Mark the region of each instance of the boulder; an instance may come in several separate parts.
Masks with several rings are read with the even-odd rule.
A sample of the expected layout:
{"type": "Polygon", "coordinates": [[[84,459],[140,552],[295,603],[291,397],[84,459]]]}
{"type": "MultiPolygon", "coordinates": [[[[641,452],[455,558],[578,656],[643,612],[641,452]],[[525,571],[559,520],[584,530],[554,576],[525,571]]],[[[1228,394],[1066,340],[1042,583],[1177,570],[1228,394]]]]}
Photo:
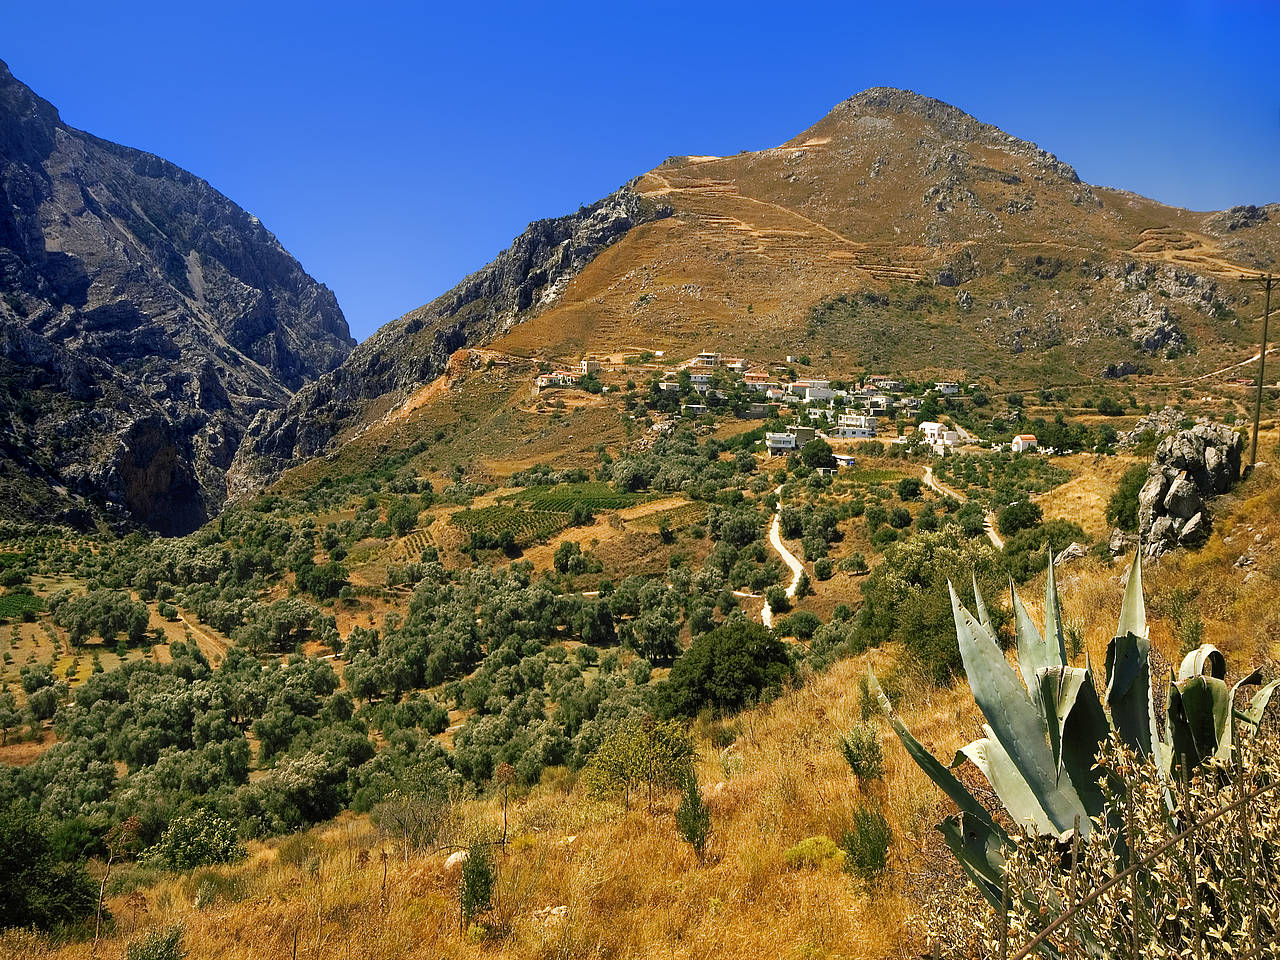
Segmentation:
{"type": "Polygon", "coordinates": [[[1198,546],[1204,542],[1208,535],[1208,524],[1203,512],[1198,512],[1184,524],[1178,535],[1179,546],[1192,547],[1198,546]]]}
{"type": "Polygon", "coordinates": [[[1172,517],[1186,521],[1192,517],[1202,514],[1203,502],[1196,485],[1184,474],[1174,480],[1170,486],[1164,498],[1163,504],[1165,512],[1172,517]]]}
{"type": "Polygon", "coordinates": [[[1208,501],[1229,491],[1239,478],[1243,445],[1242,436],[1223,424],[1201,422],[1190,428],[1165,437],[1156,449],[1146,480],[1138,494],[1138,515],[1140,536],[1147,556],[1157,557],[1173,548],[1199,546],[1206,539],[1211,523],[1208,501]]]}
{"type": "Polygon", "coordinates": [[[1060,566],[1065,562],[1084,558],[1087,554],[1087,549],[1081,544],[1077,542],[1073,542],[1059,553],[1055,560],[1055,564],[1060,566]]]}

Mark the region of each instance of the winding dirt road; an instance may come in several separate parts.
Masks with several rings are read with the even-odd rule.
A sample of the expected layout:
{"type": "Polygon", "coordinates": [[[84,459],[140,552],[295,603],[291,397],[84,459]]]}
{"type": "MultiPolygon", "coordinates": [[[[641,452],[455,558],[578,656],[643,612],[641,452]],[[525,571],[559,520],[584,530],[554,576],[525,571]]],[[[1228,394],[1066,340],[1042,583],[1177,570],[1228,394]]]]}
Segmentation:
{"type": "MultiPolygon", "coordinates": [[[[963,503],[968,499],[959,492],[943,484],[937,480],[933,473],[932,466],[925,466],[923,474],[924,484],[942,496],[949,496],[963,503]]],[[[998,549],[1003,549],[1004,542],[997,532],[995,524],[996,520],[994,513],[988,509],[984,515],[984,531],[992,544],[998,549]]]]}
{"type": "MultiPolygon", "coordinates": [[[[770,545],[792,571],[792,579],[785,592],[789,600],[795,597],[801,576],[804,572],[803,563],[783,545],[780,533],[780,521],[782,506],[781,494],[783,486],[779,485],[775,490],[778,500],[773,520],[770,527],[769,536],[770,545]]],[[[773,627],[773,612],[767,601],[761,612],[762,623],[767,627],[773,627]]]]}

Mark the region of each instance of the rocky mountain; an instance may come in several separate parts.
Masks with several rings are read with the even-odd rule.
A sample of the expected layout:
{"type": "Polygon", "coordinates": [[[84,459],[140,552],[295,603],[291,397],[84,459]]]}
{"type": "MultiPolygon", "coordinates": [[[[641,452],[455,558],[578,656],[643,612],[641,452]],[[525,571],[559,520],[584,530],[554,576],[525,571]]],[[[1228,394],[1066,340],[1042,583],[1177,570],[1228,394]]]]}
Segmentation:
{"type": "Polygon", "coordinates": [[[288,467],[323,452],[342,433],[383,412],[418,387],[443,374],[451,354],[466,346],[490,342],[530,315],[556,305],[568,284],[596,257],[635,226],[671,215],[671,207],[638,196],[630,183],[601,200],[567,216],[533,222],[495,260],[431,302],[386,325],[358,347],[341,367],[299,392],[285,408],[261,413],[250,427],[228,477],[231,495],[253,491],[288,467]]]}
{"type": "Polygon", "coordinates": [[[56,109],[25,86],[0,61],[0,423],[0,518],[57,518],[83,524],[102,518],[142,523],[162,532],[188,531],[215,513],[225,499],[225,472],[247,426],[259,411],[278,408],[302,387],[341,364],[355,345],[333,293],[309,276],[262,224],[203,180],[158,157],[99,139],[63,123],[56,109]]]}
{"type": "Polygon", "coordinates": [[[529,360],[562,363],[584,354],[660,349],[687,355],[707,347],[765,362],[792,353],[819,357],[818,368],[838,377],[858,370],[984,380],[991,389],[1032,389],[1147,373],[1181,375],[1240,357],[1252,337],[1258,297],[1237,278],[1274,266],[1280,253],[1280,206],[1245,207],[1204,215],[1084,182],[1072,167],[1046,151],[937,100],[899,89],[874,88],[842,102],[812,127],[778,147],[733,156],[674,156],[603,201],[573,216],[535,224],[493,263],[438,300],[390,324],[355,351],[345,365],[253,423],[230,474],[233,494],[253,490],[290,466],[365,433],[419,387],[441,374],[451,350],[481,344],[529,360]]]}

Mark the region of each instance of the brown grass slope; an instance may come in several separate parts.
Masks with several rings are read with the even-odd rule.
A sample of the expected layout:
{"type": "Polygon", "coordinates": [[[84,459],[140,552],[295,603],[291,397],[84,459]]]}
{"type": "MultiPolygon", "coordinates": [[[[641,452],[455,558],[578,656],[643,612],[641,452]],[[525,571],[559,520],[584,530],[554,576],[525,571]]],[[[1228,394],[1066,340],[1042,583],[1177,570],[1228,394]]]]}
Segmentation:
{"type": "MultiPolygon", "coordinates": [[[[541,786],[512,801],[509,850],[499,857],[500,886],[495,922],[507,933],[482,944],[459,932],[455,877],[444,868],[447,851],[405,857],[393,837],[381,838],[366,818],[347,815],[302,837],[252,845],[249,860],[236,866],[135,880],[107,902],[116,919],[97,955],[115,959],[145,929],[181,923],[192,960],[279,957],[298,957],[403,958],[722,958],[911,957],[924,952],[911,918],[963,892],[933,826],[949,806],[884,729],[886,778],[863,791],[851,777],[835,742],[860,714],[856,680],[869,664],[893,682],[905,720],[939,758],[978,735],[980,719],[965,688],[929,688],[886,649],[838,663],[793,692],[722,725],[698,724],[698,772],[713,812],[713,836],[703,863],[677,838],[671,817],[675,797],[663,797],[653,811],[594,802],[563,772],[551,771],[541,786]],[[863,802],[882,809],[894,828],[890,882],[878,892],[862,891],[836,868],[789,868],[785,852],[804,837],[840,835],[863,802]]],[[[1226,651],[1233,681],[1251,664],[1274,676],[1280,649],[1280,616],[1273,605],[1280,574],[1280,490],[1275,469],[1265,466],[1217,505],[1217,529],[1202,551],[1169,556],[1145,570],[1157,678],[1178,658],[1181,642],[1173,594],[1188,589],[1196,594],[1193,608],[1205,621],[1204,638],[1226,651]]],[[[1064,621],[1083,634],[1086,655],[1099,664],[1118,615],[1126,565],[1105,566],[1090,558],[1060,571],[1064,621]]],[[[83,959],[93,952],[89,943],[63,946],[12,934],[0,940],[0,957],[83,959]]],[[[499,830],[502,805],[493,797],[463,804],[452,840],[499,830]]],[[[1034,617],[1042,615],[1034,583],[1023,592],[1034,617]]],[[[982,796],[989,796],[970,767],[960,773],[982,796]]]]}

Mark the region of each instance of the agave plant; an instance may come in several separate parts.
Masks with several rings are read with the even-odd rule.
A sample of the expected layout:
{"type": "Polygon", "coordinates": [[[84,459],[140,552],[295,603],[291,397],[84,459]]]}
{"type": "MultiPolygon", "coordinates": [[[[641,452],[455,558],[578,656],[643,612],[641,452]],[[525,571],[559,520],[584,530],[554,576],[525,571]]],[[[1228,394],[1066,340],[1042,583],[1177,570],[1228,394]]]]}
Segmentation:
{"type": "Polygon", "coordinates": [[[1106,654],[1106,685],[1100,698],[1090,662],[1080,668],[1068,664],[1052,557],[1047,572],[1044,635],[1037,628],[1011,583],[1017,654],[1016,671],[997,644],[985,604],[974,581],[975,617],[950,589],[958,643],[969,686],[984,718],[984,737],[960,749],[949,768],[930,754],[905,727],[872,674],[869,684],[907,752],[960,809],[938,826],[967,875],[994,907],[1002,902],[1004,853],[1010,836],[951,771],[968,760],[980,769],[1018,831],[1065,840],[1074,832],[1087,837],[1096,819],[1107,815],[1101,779],[1107,774],[1094,763],[1101,747],[1113,735],[1136,752],[1155,759],[1171,783],[1211,757],[1230,758],[1236,720],[1248,733],[1256,730],[1280,680],[1262,687],[1247,709],[1238,712],[1232,705],[1238,688],[1262,682],[1257,670],[1229,689],[1225,683],[1226,663],[1222,653],[1208,643],[1187,655],[1169,686],[1163,739],[1156,722],[1140,561],[1135,554],[1116,633],[1106,654]]]}

